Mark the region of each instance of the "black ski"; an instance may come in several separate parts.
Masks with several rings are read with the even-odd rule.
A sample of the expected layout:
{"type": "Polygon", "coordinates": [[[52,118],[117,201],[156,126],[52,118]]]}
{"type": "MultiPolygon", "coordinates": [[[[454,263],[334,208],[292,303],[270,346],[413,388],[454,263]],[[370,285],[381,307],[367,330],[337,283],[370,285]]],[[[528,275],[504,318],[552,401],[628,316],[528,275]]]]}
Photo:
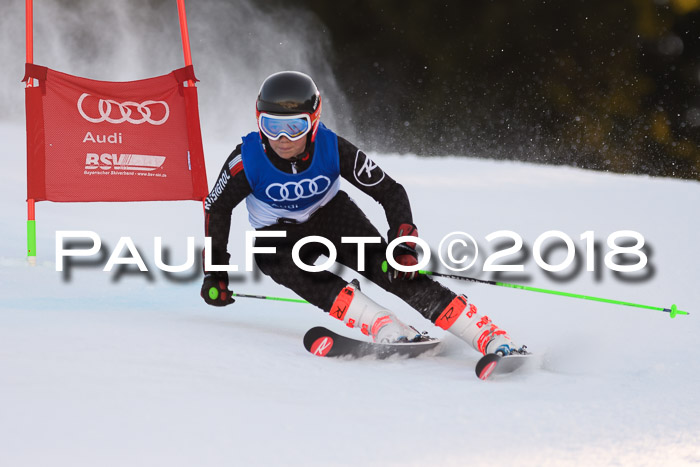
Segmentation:
{"type": "Polygon", "coordinates": [[[479,379],[485,380],[494,375],[501,375],[511,373],[517,370],[526,364],[533,355],[530,353],[516,353],[506,356],[502,356],[495,354],[487,354],[480,358],[475,368],[475,373],[479,379]]]}
{"type": "Polygon", "coordinates": [[[441,341],[437,339],[425,337],[422,341],[415,342],[388,344],[373,343],[343,336],[323,327],[315,327],[306,332],[304,339],[304,345],[307,351],[315,355],[325,357],[346,357],[359,358],[367,356],[374,356],[381,359],[396,355],[408,358],[416,357],[438,346],[441,341]]]}

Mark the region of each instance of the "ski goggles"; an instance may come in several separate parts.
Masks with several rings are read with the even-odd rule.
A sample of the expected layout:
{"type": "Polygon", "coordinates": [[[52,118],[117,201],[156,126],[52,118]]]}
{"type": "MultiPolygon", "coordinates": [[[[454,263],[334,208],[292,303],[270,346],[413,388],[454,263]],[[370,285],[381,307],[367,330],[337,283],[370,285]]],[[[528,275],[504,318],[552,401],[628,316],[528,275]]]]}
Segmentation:
{"type": "Polygon", "coordinates": [[[309,115],[303,114],[283,116],[279,115],[273,115],[265,113],[261,113],[258,122],[260,130],[265,136],[271,140],[277,140],[283,135],[292,141],[297,141],[306,135],[310,130],[312,125],[309,115]]]}

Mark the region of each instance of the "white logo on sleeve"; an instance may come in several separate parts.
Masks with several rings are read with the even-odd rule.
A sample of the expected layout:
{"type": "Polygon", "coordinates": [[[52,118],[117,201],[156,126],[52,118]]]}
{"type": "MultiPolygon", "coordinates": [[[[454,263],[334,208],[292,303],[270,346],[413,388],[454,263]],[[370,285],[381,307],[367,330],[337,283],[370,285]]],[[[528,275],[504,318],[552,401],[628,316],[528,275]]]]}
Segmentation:
{"type": "Polygon", "coordinates": [[[385,174],[381,168],[362,152],[359,149],[356,154],[354,169],[354,175],[357,182],[364,186],[370,187],[379,184],[384,179],[385,174]]]}

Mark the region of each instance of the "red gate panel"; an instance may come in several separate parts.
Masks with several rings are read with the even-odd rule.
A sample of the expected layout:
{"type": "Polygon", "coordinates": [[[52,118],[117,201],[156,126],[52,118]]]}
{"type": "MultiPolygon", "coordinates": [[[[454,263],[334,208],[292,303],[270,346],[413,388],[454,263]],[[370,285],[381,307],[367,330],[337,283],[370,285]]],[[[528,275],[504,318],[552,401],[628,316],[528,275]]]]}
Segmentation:
{"type": "Polygon", "coordinates": [[[33,77],[39,81],[39,86],[26,88],[28,199],[64,202],[111,201],[203,200],[208,192],[199,119],[196,87],[183,86],[186,80],[196,81],[192,65],[159,77],[129,82],[104,82],[77,77],[32,64],[27,64],[25,81],[33,77]]]}

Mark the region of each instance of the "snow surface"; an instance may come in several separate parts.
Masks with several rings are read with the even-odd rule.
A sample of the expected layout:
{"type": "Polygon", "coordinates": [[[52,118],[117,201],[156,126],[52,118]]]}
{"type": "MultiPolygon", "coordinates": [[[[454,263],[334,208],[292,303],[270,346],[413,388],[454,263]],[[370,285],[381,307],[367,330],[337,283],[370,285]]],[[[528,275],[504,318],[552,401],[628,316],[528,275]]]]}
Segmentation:
{"type": "MultiPolygon", "coordinates": [[[[196,202],[37,204],[38,262],[30,267],[25,258],[25,134],[22,110],[23,4],[12,1],[0,19],[0,53],[9,70],[2,74],[0,210],[0,466],[207,466],[576,465],[700,465],[700,396],[698,246],[700,187],[697,182],[588,172],[576,169],[462,158],[426,158],[373,153],[374,160],[407,188],[421,235],[434,249],[448,232],[466,231],[476,238],[483,253],[468,274],[490,280],[494,274],[481,272],[485,257],[498,248],[484,239],[489,233],[506,229],[520,234],[529,250],[506,259],[525,264],[525,272],[502,275],[499,280],[663,307],[674,304],[692,314],[671,319],[666,313],[443,279],[539,356],[541,367],[488,383],[477,380],[472,370],[479,355],[380,289],[365,283],[362,289],[410,323],[445,339],[441,355],[410,360],[335,360],[312,357],[302,347],[302,336],[309,327],[324,325],[343,333],[349,331],[312,306],[242,299],[222,310],[207,306],[199,296],[200,278],[168,277],[154,267],[153,238],[161,235],[175,265],[184,262],[188,235],[203,245],[202,207],[196,202]],[[650,263],[635,282],[618,278],[599,261],[594,272],[565,270],[554,278],[543,273],[531,257],[535,239],[547,230],[562,230],[572,238],[585,265],[584,231],[594,231],[601,260],[610,233],[627,229],[641,232],[650,247],[650,263]],[[108,256],[121,236],[131,236],[149,267],[150,274],[102,272],[107,257],[63,274],[55,270],[55,237],[58,230],[87,230],[99,233],[108,256]]],[[[341,110],[344,105],[325,55],[323,29],[308,15],[295,15],[261,12],[255,3],[202,0],[188,11],[201,99],[200,104],[210,186],[240,135],[254,127],[251,99],[263,77],[282,68],[311,71],[324,92],[324,120],[354,140],[351,124],[341,110]]],[[[174,8],[129,10],[136,2],[91,1],[78,13],[49,0],[36,6],[36,63],[95,79],[135,79],[164,73],[181,65],[181,53],[174,8]]],[[[235,292],[290,297],[294,295],[256,273],[232,274],[235,292]]],[[[249,228],[243,205],[234,212],[230,247],[233,263],[243,267],[244,231],[249,228]]],[[[383,232],[387,225],[379,205],[346,184],[346,188],[383,232]]],[[[561,262],[563,252],[557,249],[550,262],[561,262]]],[[[341,269],[348,281],[358,275],[341,269]]]]}
{"type": "MultiPolygon", "coordinates": [[[[660,306],[677,305],[693,314],[670,319],[667,313],[446,280],[454,290],[467,293],[476,305],[542,358],[542,368],[485,383],[472,374],[478,354],[376,287],[366,284],[364,290],[414,325],[446,338],[441,355],[410,360],[346,361],[316,358],[305,352],[301,340],[305,330],[317,324],[348,332],[312,306],[241,299],[224,310],[206,306],[199,297],[199,281],[173,282],[153,266],[153,237],[161,235],[173,252],[173,265],[185,261],[185,237],[194,235],[202,245],[201,206],[193,202],[147,203],[37,204],[39,263],[33,267],[25,261],[23,126],[0,125],[3,165],[0,202],[4,218],[0,251],[0,466],[377,465],[688,465],[700,463],[700,365],[696,348],[699,325],[697,218],[700,188],[695,182],[593,173],[574,169],[456,158],[429,158],[376,154],[373,159],[407,187],[422,236],[434,246],[450,231],[469,231],[487,252],[486,234],[503,228],[518,232],[530,247],[538,235],[553,228],[564,231],[582,248],[579,234],[592,229],[600,241],[616,230],[637,229],[654,249],[649,262],[655,273],[643,283],[623,283],[603,266],[600,279],[582,269],[573,280],[558,283],[542,274],[531,258],[524,263],[529,285],[660,306]],[[72,268],[69,280],[54,269],[55,230],[93,230],[101,236],[109,254],[120,236],[131,236],[150,268],[150,276],[101,272],[104,263],[72,268]]],[[[292,293],[252,273],[233,274],[233,288],[239,292],[293,297],[292,293]]],[[[234,264],[243,265],[243,232],[248,229],[243,205],[235,211],[231,245],[234,264]]],[[[383,230],[386,224],[379,206],[362,194],[350,191],[383,230]]],[[[211,181],[228,152],[226,145],[213,145],[208,160],[211,181]]],[[[490,279],[477,262],[472,275],[490,279]]]]}

